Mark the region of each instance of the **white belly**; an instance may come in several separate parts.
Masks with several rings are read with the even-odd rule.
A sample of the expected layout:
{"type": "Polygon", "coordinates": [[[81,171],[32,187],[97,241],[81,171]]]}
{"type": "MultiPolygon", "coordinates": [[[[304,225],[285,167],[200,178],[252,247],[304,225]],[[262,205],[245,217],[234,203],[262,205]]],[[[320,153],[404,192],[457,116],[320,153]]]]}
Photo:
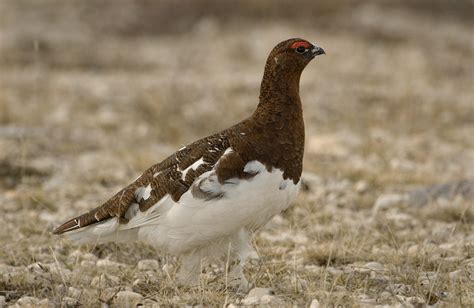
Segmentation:
{"type": "Polygon", "coordinates": [[[243,228],[254,230],[264,225],[272,217],[288,207],[297,195],[300,183],[294,184],[292,180],[283,180],[283,172],[275,167],[270,173],[260,162],[251,162],[252,168],[259,167],[259,174],[248,180],[236,180],[229,184],[224,184],[219,187],[223,193],[223,197],[209,200],[195,198],[189,191],[182,195],[178,203],[174,203],[168,195],[149,210],[157,210],[161,211],[159,219],[148,225],[141,226],[139,232],[139,238],[170,253],[179,254],[208,245],[214,240],[234,234],[243,228]]]}

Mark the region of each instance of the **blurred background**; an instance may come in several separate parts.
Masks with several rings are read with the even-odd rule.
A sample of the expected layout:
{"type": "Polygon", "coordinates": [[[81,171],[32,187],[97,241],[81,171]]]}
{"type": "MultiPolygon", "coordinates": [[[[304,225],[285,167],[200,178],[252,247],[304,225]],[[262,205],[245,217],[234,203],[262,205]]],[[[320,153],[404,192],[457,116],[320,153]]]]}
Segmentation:
{"type": "MultiPolygon", "coordinates": [[[[474,168],[473,1],[469,0],[337,0],[267,0],[253,1],[187,0],[183,1],[73,0],[2,0],[0,4],[0,202],[2,209],[0,239],[5,250],[1,255],[3,262],[20,266],[38,259],[38,251],[54,243],[48,232],[62,220],[101,203],[148,167],[164,158],[183,145],[227,127],[251,114],[258,102],[259,86],[266,57],[275,44],[290,37],[302,37],[323,47],[328,55],[319,57],[306,68],[300,82],[306,128],[305,172],[307,194],[311,194],[311,183],[318,183],[321,200],[306,207],[309,212],[342,210],[337,219],[357,220],[355,212],[369,214],[380,195],[405,193],[417,188],[449,183],[450,194],[472,199],[474,168]],[[34,237],[38,249],[28,247],[34,237]],[[15,244],[10,242],[12,233],[19,238],[15,244]]],[[[468,202],[455,210],[447,209],[425,216],[444,224],[461,219],[470,224],[474,221],[473,211],[464,209],[468,202]]],[[[418,220],[420,230],[428,227],[418,220]]]]}

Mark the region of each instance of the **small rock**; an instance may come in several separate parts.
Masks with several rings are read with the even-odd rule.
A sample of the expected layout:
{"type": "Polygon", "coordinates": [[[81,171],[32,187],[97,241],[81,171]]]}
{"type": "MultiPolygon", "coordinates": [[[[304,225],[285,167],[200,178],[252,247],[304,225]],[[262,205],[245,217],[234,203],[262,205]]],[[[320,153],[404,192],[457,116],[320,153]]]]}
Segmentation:
{"type": "Polygon", "coordinates": [[[102,289],[120,284],[120,278],[115,276],[109,275],[104,273],[99,276],[94,277],[91,283],[91,287],[102,289]]]}
{"type": "Polygon", "coordinates": [[[271,295],[263,295],[260,299],[259,303],[262,305],[279,306],[284,306],[285,302],[279,298],[275,296],[271,295]]]}
{"type": "Polygon", "coordinates": [[[17,306],[21,306],[19,307],[26,306],[34,306],[38,304],[40,300],[37,298],[35,297],[26,296],[22,297],[16,302],[17,306]]]}
{"type": "Polygon", "coordinates": [[[338,269],[331,267],[330,266],[327,270],[327,272],[334,276],[339,276],[343,274],[344,273],[343,270],[338,269]]]}
{"type": "Polygon", "coordinates": [[[444,261],[449,262],[451,262],[455,263],[463,261],[464,258],[463,257],[455,256],[450,256],[452,257],[448,257],[444,258],[444,261]]]}
{"type": "MultiPolygon", "coordinates": [[[[242,304],[245,305],[255,305],[259,304],[264,296],[269,296],[276,297],[272,295],[274,295],[274,291],[272,289],[268,288],[255,288],[251,290],[250,291],[246,297],[242,300],[242,304]]],[[[272,299],[265,298],[265,301],[271,301],[272,299]]]]}
{"type": "Polygon", "coordinates": [[[364,267],[368,268],[370,270],[378,272],[383,271],[384,267],[381,263],[377,262],[369,262],[365,264],[364,267]]]}
{"type": "Polygon", "coordinates": [[[92,261],[96,262],[98,260],[97,256],[91,253],[84,253],[86,254],[82,255],[82,259],[88,261],[92,261]]]}
{"type": "Polygon", "coordinates": [[[359,294],[358,297],[358,302],[362,305],[368,305],[372,306],[377,304],[376,299],[372,298],[371,298],[366,294],[359,294]]]}
{"type": "Polygon", "coordinates": [[[380,292],[379,299],[381,301],[387,301],[392,298],[392,294],[390,292],[384,291],[381,294],[380,292]]]}
{"type": "Polygon", "coordinates": [[[80,266],[86,268],[94,268],[96,266],[96,262],[94,261],[87,260],[83,260],[82,262],[81,260],[80,266]]]}
{"type": "Polygon", "coordinates": [[[453,282],[455,282],[460,281],[463,275],[463,271],[459,269],[449,273],[449,279],[453,282]]]}
{"type": "Polygon", "coordinates": [[[155,271],[159,269],[159,265],[157,260],[153,260],[152,259],[148,260],[143,260],[139,261],[137,266],[139,271],[155,271]]]}
{"type": "Polygon", "coordinates": [[[384,194],[379,196],[375,202],[373,209],[373,213],[375,213],[381,210],[387,209],[394,206],[402,204],[406,202],[408,197],[404,194],[384,194]]]}
{"type": "Polygon", "coordinates": [[[65,307],[75,307],[79,305],[80,304],[78,300],[74,298],[68,297],[63,297],[61,303],[63,304],[60,306],[65,307]]]}
{"type": "Polygon", "coordinates": [[[246,298],[242,300],[242,304],[247,306],[258,305],[260,301],[260,298],[256,297],[246,297],[246,298]]]}
{"type": "Polygon", "coordinates": [[[420,247],[416,244],[415,244],[411,246],[407,249],[407,252],[411,255],[418,255],[420,251],[420,247]]]}
{"type": "Polygon", "coordinates": [[[102,260],[98,260],[96,264],[98,268],[107,268],[122,269],[127,267],[127,265],[125,264],[120,263],[112,261],[108,259],[100,259],[102,260]]]}
{"type": "Polygon", "coordinates": [[[67,292],[68,296],[72,298],[79,299],[81,297],[82,293],[82,291],[78,289],[73,287],[69,287],[67,292]]]}
{"type": "Polygon", "coordinates": [[[135,292],[127,291],[120,291],[115,295],[113,303],[115,304],[122,307],[134,307],[141,303],[142,299],[143,301],[143,296],[140,294],[135,292]]]}
{"type": "Polygon", "coordinates": [[[358,181],[355,185],[355,190],[359,193],[361,194],[366,192],[368,190],[369,186],[367,182],[363,181],[358,181]]]}
{"type": "Polygon", "coordinates": [[[169,274],[173,273],[174,269],[174,266],[171,264],[167,264],[169,263],[165,264],[162,267],[162,271],[166,273],[170,273],[169,274]]]}
{"type": "Polygon", "coordinates": [[[320,308],[321,306],[318,300],[317,299],[313,299],[310,304],[309,307],[310,308],[320,308]]]}
{"type": "MultiPolygon", "coordinates": [[[[49,299],[45,298],[41,300],[37,303],[37,307],[42,308],[47,308],[51,306],[50,303],[49,299]]],[[[2,307],[1,305],[0,307],[2,307]]]]}

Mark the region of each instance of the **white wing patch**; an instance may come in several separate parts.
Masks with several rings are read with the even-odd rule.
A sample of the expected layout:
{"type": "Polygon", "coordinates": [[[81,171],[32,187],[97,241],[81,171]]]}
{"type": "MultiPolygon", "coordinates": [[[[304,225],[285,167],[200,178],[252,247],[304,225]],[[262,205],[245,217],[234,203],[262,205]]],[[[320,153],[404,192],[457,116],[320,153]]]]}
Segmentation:
{"type": "Polygon", "coordinates": [[[224,151],[224,152],[223,156],[227,155],[235,151],[230,147],[228,148],[224,151]]]}
{"type": "Polygon", "coordinates": [[[255,160],[247,163],[244,168],[243,171],[250,174],[256,174],[261,172],[265,167],[263,164],[255,160]]]}
{"type": "Polygon", "coordinates": [[[140,202],[143,198],[143,200],[147,200],[151,195],[152,187],[151,189],[151,184],[149,184],[145,187],[140,187],[135,190],[135,197],[137,202],[140,202]]]}
{"type": "Polygon", "coordinates": [[[184,180],[185,180],[186,176],[187,173],[190,169],[195,170],[201,165],[205,163],[203,159],[203,157],[201,157],[201,158],[188,167],[184,170],[182,171],[182,175],[181,179],[184,180]]]}

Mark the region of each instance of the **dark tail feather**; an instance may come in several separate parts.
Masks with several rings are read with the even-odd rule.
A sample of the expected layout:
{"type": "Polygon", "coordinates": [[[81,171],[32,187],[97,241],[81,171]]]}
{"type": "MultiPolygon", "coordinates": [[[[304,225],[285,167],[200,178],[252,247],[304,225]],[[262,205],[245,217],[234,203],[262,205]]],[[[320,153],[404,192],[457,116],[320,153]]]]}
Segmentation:
{"type": "Polygon", "coordinates": [[[80,228],[94,224],[104,219],[100,219],[97,214],[100,208],[101,207],[99,207],[66,222],[61,225],[53,231],[53,234],[63,234],[63,233],[79,229],[80,228]]]}

